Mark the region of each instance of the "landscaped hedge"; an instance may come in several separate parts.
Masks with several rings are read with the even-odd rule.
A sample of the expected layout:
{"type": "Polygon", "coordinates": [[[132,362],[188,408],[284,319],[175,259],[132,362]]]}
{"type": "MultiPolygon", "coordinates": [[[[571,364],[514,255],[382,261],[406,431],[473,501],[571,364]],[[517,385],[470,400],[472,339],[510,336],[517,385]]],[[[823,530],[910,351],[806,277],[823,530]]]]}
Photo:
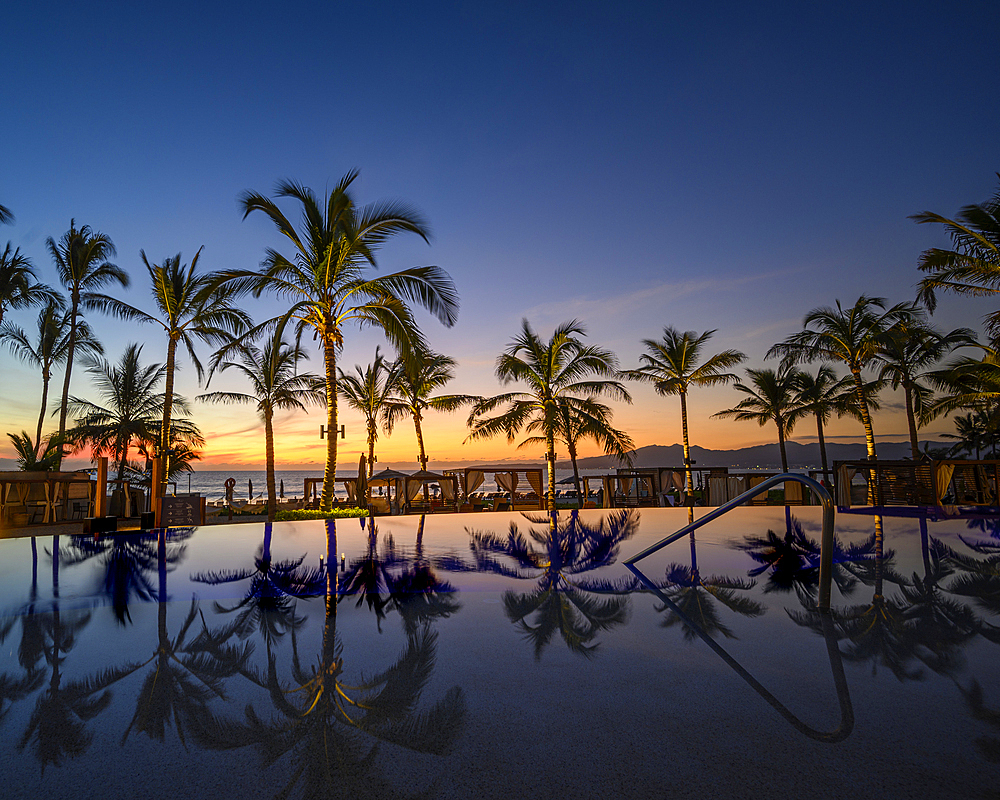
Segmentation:
{"type": "Polygon", "coordinates": [[[368,510],[360,508],[344,508],[326,511],[301,509],[295,510],[281,510],[276,513],[275,518],[276,521],[288,521],[315,520],[333,518],[354,518],[363,517],[368,515],[368,510]]]}

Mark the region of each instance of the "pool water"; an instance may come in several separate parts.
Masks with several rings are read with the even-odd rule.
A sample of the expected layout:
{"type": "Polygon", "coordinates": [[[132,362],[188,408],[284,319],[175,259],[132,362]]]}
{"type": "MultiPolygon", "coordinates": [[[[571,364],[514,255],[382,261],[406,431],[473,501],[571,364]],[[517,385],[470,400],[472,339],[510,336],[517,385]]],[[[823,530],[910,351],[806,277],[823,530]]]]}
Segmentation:
{"type": "Polygon", "coordinates": [[[0,540],[0,794],[3,798],[328,797],[554,798],[745,797],[997,797],[1000,773],[1000,519],[929,519],[838,515],[832,614],[816,611],[820,509],[740,508],[636,564],[657,590],[644,588],[621,561],[687,524],[688,509],[561,512],[553,526],[544,514],[479,514],[336,521],[224,526],[105,536],[0,540]]]}

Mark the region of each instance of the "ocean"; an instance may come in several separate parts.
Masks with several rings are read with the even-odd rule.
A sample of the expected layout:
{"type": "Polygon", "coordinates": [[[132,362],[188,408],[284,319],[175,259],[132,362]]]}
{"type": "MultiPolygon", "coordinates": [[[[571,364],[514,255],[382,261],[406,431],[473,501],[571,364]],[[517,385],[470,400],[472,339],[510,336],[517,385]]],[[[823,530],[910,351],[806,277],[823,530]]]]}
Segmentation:
{"type": "MultiPolygon", "coordinates": [[[[225,499],[225,481],[230,478],[235,479],[234,500],[246,500],[251,489],[255,500],[267,496],[266,470],[198,470],[181,476],[177,482],[176,493],[181,494],[190,492],[200,494],[212,502],[225,499]]],[[[276,490],[284,482],[284,497],[289,498],[302,498],[305,478],[322,479],[324,473],[320,470],[275,470],[276,490]]],[[[573,477],[572,469],[556,469],[557,488],[561,490],[572,489],[572,484],[559,485],[559,481],[573,477]]],[[[484,492],[498,491],[496,484],[488,479],[477,491],[484,492]]],[[[357,477],[357,468],[338,470],[337,477],[357,477]]],[[[608,474],[614,470],[581,470],[581,475],[595,475],[608,474]]],[[[347,497],[342,486],[336,485],[337,497],[347,497]]],[[[597,487],[592,483],[592,489],[597,487]]]]}

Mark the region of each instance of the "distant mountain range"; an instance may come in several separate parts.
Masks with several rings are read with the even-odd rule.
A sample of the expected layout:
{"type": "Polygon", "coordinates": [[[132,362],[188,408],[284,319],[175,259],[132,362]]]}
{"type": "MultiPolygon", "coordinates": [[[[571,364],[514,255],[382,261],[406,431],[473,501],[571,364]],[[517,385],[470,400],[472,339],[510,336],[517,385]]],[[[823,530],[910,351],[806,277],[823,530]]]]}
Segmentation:
{"type": "MultiPolygon", "coordinates": [[[[697,467],[721,466],[748,469],[755,468],[778,469],[781,465],[778,443],[731,450],[712,450],[692,445],[691,456],[697,467]]],[[[634,467],[683,466],[683,449],[680,443],[668,446],[652,445],[639,448],[635,451],[634,467]]],[[[789,468],[818,468],[821,464],[819,445],[785,442],[789,468]]],[[[866,458],[866,448],[864,444],[826,443],[827,457],[832,468],[833,461],[860,460],[866,458]]],[[[877,442],[877,450],[880,460],[897,460],[911,458],[910,442],[899,442],[877,442]]],[[[580,469],[613,469],[621,465],[616,459],[608,456],[598,456],[578,459],[580,469]]],[[[942,444],[937,442],[929,442],[933,446],[942,444]]]]}

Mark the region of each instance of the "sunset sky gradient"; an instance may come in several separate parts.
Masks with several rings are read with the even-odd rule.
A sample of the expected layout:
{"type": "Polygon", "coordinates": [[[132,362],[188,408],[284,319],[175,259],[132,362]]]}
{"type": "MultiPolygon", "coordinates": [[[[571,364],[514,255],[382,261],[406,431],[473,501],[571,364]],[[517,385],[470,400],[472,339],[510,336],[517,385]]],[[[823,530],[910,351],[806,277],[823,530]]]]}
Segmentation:
{"type": "MultiPolygon", "coordinates": [[[[73,218],[111,236],[134,283],[121,299],[152,311],[138,250],[157,263],[179,252],[187,262],[202,245],[204,269],[255,267],[267,246],[288,249],[262,215],[242,221],[236,197],[248,188],[269,194],[278,179],[292,178],[322,193],[353,167],[362,170],[356,193],[363,203],[394,197],[413,203],[432,224],[433,242],[400,236],[381,251],[381,271],[434,263],[451,273],[461,296],[459,323],[447,330],[422,311],[417,314],[433,348],[459,360],[454,393],[497,394],[493,362],[526,317],[544,338],[563,320],[579,318],[593,342],[617,352],[624,367],[637,367],[642,338],[658,338],[664,325],[699,331],[718,328],[711,350],[741,348],[758,367],[770,345],[798,329],[809,309],[874,293],[894,302],[913,299],[920,251],[948,243],[941,230],[914,224],[907,216],[927,209],[949,215],[996,192],[1000,159],[1000,81],[995,46],[1000,4],[912,2],[817,4],[797,3],[318,3],[283,3],[13,4],[6,8],[0,96],[4,115],[0,201],[17,216],[0,234],[32,258],[43,281],[56,282],[45,237],[60,238],[73,218]]],[[[204,468],[263,463],[263,428],[249,409],[195,403],[195,419],[207,437],[204,468]]],[[[740,399],[730,387],[696,391],[691,398],[691,442],[713,449],[775,441],[773,428],[708,417],[740,399]]],[[[429,414],[424,431],[431,462],[539,458],[541,449],[516,452],[503,441],[466,443],[465,414],[429,414]]],[[[678,402],[635,384],[633,406],[616,405],[615,423],[642,445],[680,441],[678,402]]],[[[0,350],[0,433],[35,429],[41,377],[0,350]]],[[[323,464],[322,411],[283,416],[278,425],[279,465],[323,464]]],[[[163,334],[92,314],[88,317],[114,360],[129,341],[143,342],[147,361],[165,359],[163,334]]],[[[976,326],[992,303],[943,297],[934,321],[942,327],[976,326]]],[[[416,461],[413,426],[401,425],[377,447],[380,461],[416,461]]],[[[888,394],[875,421],[876,438],[902,440],[906,431],[900,400],[888,394]]],[[[345,369],[370,361],[381,336],[350,330],[339,362],[345,369]]],[[[365,441],[361,418],[341,407],[348,434],[341,444],[342,464],[355,463],[365,441]]],[[[830,426],[835,441],[861,440],[860,424],[846,419],[830,426]]],[[[177,387],[189,399],[203,391],[185,358],[177,387]]],[[[245,305],[258,321],[282,310],[272,296],[245,305]]],[[[92,399],[83,369],[76,368],[72,393],[92,399]]],[[[36,310],[9,315],[31,334],[36,310]]],[[[815,426],[804,421],[792,439],[814,441],[815,426]]],[[[209,390],[246,388],[226,375],[209,390]]],[[[13,449],[2,435],[0,463],[10,466],[13,449]]],[[[939,420],[925,435],[953,430],[950,420],[939,420]]]]}

